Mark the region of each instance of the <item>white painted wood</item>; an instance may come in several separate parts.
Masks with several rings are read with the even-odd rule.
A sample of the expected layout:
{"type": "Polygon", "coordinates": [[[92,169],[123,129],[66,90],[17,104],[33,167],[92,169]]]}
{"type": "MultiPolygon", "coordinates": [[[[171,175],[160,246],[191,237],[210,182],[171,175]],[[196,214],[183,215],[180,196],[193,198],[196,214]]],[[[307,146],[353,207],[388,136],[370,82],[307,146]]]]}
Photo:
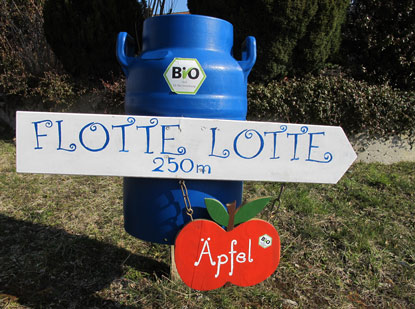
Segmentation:
{"type": "Polygon", "coordinates": [[[256,122],[170,117],[156,117],[117,115],[17,112],[17,172],[30,173],[76,174],[190,179],[276,181],[286,182],[336,183],[357,157],[342,129],[338,127],[262,122],[256,122]]]}

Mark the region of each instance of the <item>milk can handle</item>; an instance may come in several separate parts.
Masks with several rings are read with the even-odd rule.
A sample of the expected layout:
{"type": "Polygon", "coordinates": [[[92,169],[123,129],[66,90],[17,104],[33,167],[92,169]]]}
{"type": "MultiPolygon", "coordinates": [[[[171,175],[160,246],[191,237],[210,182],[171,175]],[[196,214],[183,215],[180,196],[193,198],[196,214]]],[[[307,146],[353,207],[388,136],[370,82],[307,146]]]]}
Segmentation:
{"type": "Polygon", "coordinates": [[[130,66],[134,60],[134,54],[136,50],[135,40],[127,33],[125,32],[120,32],[117,37],[116,52],[117,59],[120,64],[125,75],[128,76],[130,66]]]}
{"type": "Polygon", "coordinates": [[[257,55],[256,48],[256,41],[255,37],[251,36],[248,36],[245,40],[242,45],[242,59],[239,63],[244,73],[245,79],[246,81],[251,70],[255,63],[257,55]]]}

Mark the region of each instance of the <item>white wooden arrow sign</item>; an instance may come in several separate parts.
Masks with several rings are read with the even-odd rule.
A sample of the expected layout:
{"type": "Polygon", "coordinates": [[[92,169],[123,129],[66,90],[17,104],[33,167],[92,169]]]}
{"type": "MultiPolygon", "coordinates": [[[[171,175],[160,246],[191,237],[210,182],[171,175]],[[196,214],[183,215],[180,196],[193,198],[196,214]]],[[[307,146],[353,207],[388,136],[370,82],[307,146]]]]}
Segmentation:
{"type": "Polygon", "coordinates": [[[243,180],[289,182],[336,183],[357,157],[341,127],[277,123],[170,117],[158,117],[114,115],[54,113],[17,112],[17,172],[144,177],[219,180],[243,180]]]}

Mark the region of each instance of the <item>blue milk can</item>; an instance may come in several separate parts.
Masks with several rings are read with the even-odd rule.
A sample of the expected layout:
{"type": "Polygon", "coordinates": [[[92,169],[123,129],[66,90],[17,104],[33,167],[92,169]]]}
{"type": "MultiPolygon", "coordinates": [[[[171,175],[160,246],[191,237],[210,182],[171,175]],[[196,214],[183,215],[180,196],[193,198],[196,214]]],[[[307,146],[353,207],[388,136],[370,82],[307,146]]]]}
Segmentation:
{"type": "MultiPolygon", "coordinates": [[[[119,33],[117,41],[117,58],[127,78],[126,84],[125,113],[133,115],[187,117],[241,120],[245,120],[247,111],[247,78],[256,60],[256,42],[254,37],[247,37],[243,45],[242,60],[238,61],[232,57],[233,35],[233,26],[227,21],[211,17],[196,15],[165,15],[146,19],[143,26],[142,49],[138,56],[134,56],[135,45],[133,39],[125,32],[119,33]]],[[[191,218],[187,215],[182,189],[177,179],[124,178],[124,212],[125,228],[128,233],[143,240],[166,244],[173,244],[177,233],[191,218]]],[[[204,203],[204,198],[215,198],[225,204],[237,200],[237,206],[241,204],[243,183],[239,181],[186,180],[185,183],[193,212],[193,218],[209,218],[204,203]]]]}

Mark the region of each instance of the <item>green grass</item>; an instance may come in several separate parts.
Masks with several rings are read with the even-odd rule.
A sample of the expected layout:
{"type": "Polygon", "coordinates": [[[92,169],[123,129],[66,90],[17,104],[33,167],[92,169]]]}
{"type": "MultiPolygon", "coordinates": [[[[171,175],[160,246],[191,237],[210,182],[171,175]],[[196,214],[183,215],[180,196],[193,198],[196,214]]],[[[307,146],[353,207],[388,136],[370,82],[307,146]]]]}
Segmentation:
{"type": "MultiPolygon", "coordinates": [[[[169,280],[170,247],[144,242],[130,236],[123,230],[122,197],[122,179],[117,177],[90,177],[51,175],[17,174],[15,170],[15,145],[11,142],[0,140],[0,307],[9,308],[209,308],[289,308],[294,300],[300,308],[415,308],[415,163],[401,163],[392,165],[370,164],[354,164],[337,185],[297,184],[285,184],[280,205],[268,206],[262,213],[261,217],[273,223],[280,234],[282,250],[281,262],[275,273],[265,281],[255,286],[246,288],[231,286],[208,292],[197,292],[180,283],[169,280]]],[[[245,199],[269,195],[278,196],[282,184],[250,182],[245,184],[245,199]]]]}

